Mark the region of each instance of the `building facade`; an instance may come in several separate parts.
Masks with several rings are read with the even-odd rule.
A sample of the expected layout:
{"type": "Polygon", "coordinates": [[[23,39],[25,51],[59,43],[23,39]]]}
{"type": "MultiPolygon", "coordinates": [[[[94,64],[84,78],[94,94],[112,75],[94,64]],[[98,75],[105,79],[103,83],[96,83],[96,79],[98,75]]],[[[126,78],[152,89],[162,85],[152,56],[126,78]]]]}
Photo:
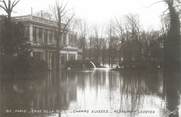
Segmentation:
{"type": "Polygon", "coordinates": [[[16,21],[24,23],[25,27],[26,27],[25,30],[27,37],[31,43],[33,51],[30,55],[40,59],[41,59],[47,62],[49,69],[54,69],[56,65],[56,50],[57,38],[61,39],[63,39],[59,41],[60,52],[59,50],[61,64],[63,64],[67,61],[72,60],[76,60],[80,58],[80,56],[81,50],[78,48],[76,43],[77,43],[76,33],[69,31],[64,31],[62,34],[62,38],[60,38],[56,35],[58,35],[58,27],[56,22],[39,17],[30,15],[26,15],[28,16],[20,16],[15,18],[16,21]]]}

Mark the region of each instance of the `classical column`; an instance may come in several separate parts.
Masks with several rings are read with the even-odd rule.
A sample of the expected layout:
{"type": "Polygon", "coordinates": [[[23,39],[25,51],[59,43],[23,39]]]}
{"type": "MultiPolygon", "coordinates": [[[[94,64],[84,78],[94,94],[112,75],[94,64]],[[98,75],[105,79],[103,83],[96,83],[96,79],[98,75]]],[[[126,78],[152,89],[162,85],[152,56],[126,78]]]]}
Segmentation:
{"type": "Polygon", "coordinates": [[[75,55],[75,60],[79,59],[78,58],[78,51],[75,55]]]}
{"type": "Polygon", "coordinates": [[[33,26],[34,25],[30,24],[29,29],[29,36],[30,42],[33,42],[33,26]]]}
{"type": "Polygon", "coordinates": [[[39,28],[36,28],[36,42],[39,43],[40,43],[39,38],[39,28]]]}
{"type": "MultiPolygon", "coordinates": [[[[29,26],[29,40],[32,44],[33,42],[33,25],[31,23],[29,26]]],[[[30,56],[33,56],[33,52],[32,53],[31,51],[30,56]]]]}
{"type": "Polygon", "coordinates": [[[67,31],[66,36],[66,45],[69,45],[69,33],[67,31]]]}
{"type": "Polygon", "coordinates": [[[69,54],[67,50],[66,56],[67,55],[66,59],[68,59],[65,61],[69,61],[69,54]]]}
{"type": "Polygon", "coordinates": [[[47,31],[47,45],[51,44],[50,43],[50,39],[49,35],[50,31],[48,29],[47,31]]]}
{"type": "Polygon", "coordinates": [[[43,31],[41,31],[42,33],[42,41],[40,41],[44,44],[46,44],[45,41],[45,37],[44,39],[45,35],[45,30],[43,28],[39,29],[43,31]]]}

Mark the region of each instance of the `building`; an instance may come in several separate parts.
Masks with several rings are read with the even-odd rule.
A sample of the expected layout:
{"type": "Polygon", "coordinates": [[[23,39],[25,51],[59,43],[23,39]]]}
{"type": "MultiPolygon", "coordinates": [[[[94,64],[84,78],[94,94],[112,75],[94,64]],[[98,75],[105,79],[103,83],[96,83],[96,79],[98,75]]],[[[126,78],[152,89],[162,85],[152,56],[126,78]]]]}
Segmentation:
{"type": "MultiPolygon", "coordinates": [[[[27,15],[25,16],[14,17],[16,21],[21,22],[26,26],[25,30],[27,37],[31,43],[33,50],[34,51],[30,54],[33,56],[46,61],[48,63],[49,69],[54,69],[56,65],[56,60],[55,62],[56,56],[56,49],[58,29],[57,23],[54,21],[48,20],[44,18],[39,17],[30,15],[27,15]]],[[[76,33],[69,31],[64,31],[62,35],[63,36],[60,41],[60,58],[61,64],[63,64],[67,61],[72,60],[76,60],[80,58],[80,54],[81,52],[77,47],[77,42],[76,33]]]]}

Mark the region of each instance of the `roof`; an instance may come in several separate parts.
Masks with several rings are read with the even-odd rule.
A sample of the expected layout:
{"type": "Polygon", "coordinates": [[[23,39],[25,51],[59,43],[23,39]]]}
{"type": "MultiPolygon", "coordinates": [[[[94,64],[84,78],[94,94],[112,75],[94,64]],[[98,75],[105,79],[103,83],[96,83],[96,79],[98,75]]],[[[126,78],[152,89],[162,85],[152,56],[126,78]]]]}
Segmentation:
{"type": "MultiPolygon", "coordinates": [[[[26,15],[24,16],[19,16],[13,17],[15,20],[24,22],[28,22],[38,24],[45,25],[53,27],[58,27],[57,22],[53,20],[48,19],[36,16],[30,15],[26,15]]],[[[63,22],[62,25],[64,25],[63,22]]]]}

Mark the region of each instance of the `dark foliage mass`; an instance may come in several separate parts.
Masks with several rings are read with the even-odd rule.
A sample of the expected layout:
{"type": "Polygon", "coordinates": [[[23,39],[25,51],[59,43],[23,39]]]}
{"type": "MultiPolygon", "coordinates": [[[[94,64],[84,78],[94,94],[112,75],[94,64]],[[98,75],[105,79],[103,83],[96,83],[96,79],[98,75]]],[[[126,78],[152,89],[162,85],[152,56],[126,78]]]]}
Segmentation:
{"type": "Polygon", "coordinates": [[[1,53],[2,55],[17,56],[28,56],[31,51],[30,43],[28,43],[28,39],[26,35],[25,34],[25,27],[22,23],[16,22],[11,21],[6,18],[3,18],[0,23],[1,26],[0,31],[0,47],[1,53]]]}
{"type": "Polygon", "coordinates": [[[31,57],[30,54],[32,50],[31,45],[28,40],[27,36],[25,32],[25,27],[23,23],[15,22],[13,19],[12,21],[5,17],[1,19],[0,24],[1,25],[0,30],[0,65],[1,63],[0,70],[0,77],[4,79],[35,79],[45,77],[47,70],[48,70],[47,65],[44,61],[36,59],[31,57]]]}
{"type": "Polygon", "coordinates": [[[1,58],[1,68],[2,66],[1,74],[1,78],[4,79],[10,79],[14,80],[19,79],[25,79],[30,80],[34,79],[34,80],[42,78],[47,76],[47,69],[48,71],[47,65],[44,61],[33,58],[24,58],[4,56],[2,57],[1,58]]]}

